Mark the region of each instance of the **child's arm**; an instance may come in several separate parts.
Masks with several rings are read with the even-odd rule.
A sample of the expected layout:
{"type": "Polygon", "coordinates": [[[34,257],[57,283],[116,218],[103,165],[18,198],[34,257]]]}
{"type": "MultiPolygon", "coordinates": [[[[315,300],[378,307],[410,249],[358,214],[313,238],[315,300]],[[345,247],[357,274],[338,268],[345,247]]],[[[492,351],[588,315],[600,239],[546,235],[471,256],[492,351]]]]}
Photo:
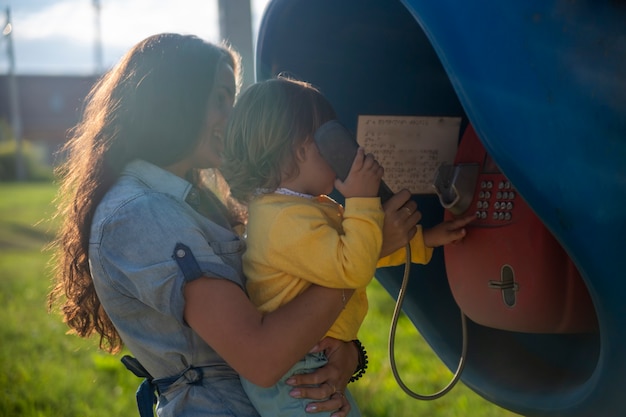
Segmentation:
{"type": "MultiPolygon", "coordinates": [[[[347,200],[340,232],[331,225],[328,218],[320,212],[319,208],[309,204],[293,205],[282,208],[271,216],[266,216],[266,221],[257,228],[248,230],[250,253],[255,253],[256,262],[247,264],[249,268],[259,269],[258,275],[268,275],[264,265],[268,265],[276,274],[280,273],[302,278],[309,282],[331,288],[358,288],[367,285],[375,273],[377,259],[382,243],[382,230],[383,214],[378,199],[370,198],[352,198],[347,200]],[[269,233],[264,233],[265,239],[255,239],[253,244],[249,241],[255,232],[257,236],[262,229],[267,229],[269,233]]],[[[260,207],[259,210],[270,211],[272,207],[260,207]]],[[[330,215],[340,215],[339,211],[330,211],[330,215]]]]}
{"type": "MultiPolygon", "coordinates": [[[[411,263],[422,264],[426,264],[431,260],[433,249],[424,245],[424,231],[421,225],[417,225],[412,227],[417,231],[410,242],[411,258],[411,263]]],[[[386,256],[382,257],[378,260],[377,267],[378,268],[401,265],[405,263],[406,259],[406,246],[405,246],[386,256]]]]}
{"type": "MultiPolygon", "coordinates": [[[[253,248],[258,253],[265,252],[264,256],[272,267],[284,273],[304,279],[312,283],[332,288],[359,288],[367,285],[374,276],[377,260],[382,244],[382,227],[384,216],[379,198],[376,198],[383,173],[383,169],[371,154],[366,155],[363,149],[359,148],[345,182],[337,180],[336,185],[346,198],[345,210],[339,230],[315,207],[304,204],[284,208],[278,213],[266,216],[267,220],[261,227],[267,228],[269,232],[263,234],[258,230],[249,229],[249,236],[271,236],[271,241],[253,248]]],[[[258,210],[271,210],[271,207],[258,207],[258,210]]]]}
{"type": "MultiPolygon", "coordinates": [[[[443,222],[429,229],[423,229],[421,225],[415,225],[416,232],[410,242],[411,256],[412,263],[425,264],[429,262],[432,255],[433,248],[458,241],[466,235],[466,231],[465,226],[475,218],[474,214],[465,217],[443,222]]],[[[406,251],[404,247],[389,255],[381,258],[378,262],[377,267],[397,266],[404,263],[406,259],[406,251]]]]}
{"type": "Polygon", "coordinates": [[[431,228],[424,231],[424,244],[428,247],[433,248],[455,242],[463,238],[466,234],[465,226],[475,219],[475,213],[464,217],[457,218],[453,220],[443,222],[431,228]]]}

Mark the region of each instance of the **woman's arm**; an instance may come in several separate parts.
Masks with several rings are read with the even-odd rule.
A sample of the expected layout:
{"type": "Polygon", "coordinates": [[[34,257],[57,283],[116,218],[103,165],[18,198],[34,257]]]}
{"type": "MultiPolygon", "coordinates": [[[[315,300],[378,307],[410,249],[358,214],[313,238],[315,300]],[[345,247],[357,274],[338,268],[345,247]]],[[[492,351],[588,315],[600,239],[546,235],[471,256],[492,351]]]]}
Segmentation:
{"type": "Polygon", "coordinates": [[[274,384],[323,337],[342,309],[348,297],[352,295],[351,290],[329,289],[313,285],[295,299],[273,312],[263,315],[258,311],[240,288],[227,280],[206,277],[202,277],[186,284],[184,290],[185,302],[184,317],[189,326],[241,375],[255,384],[266,387],[274,384]]]}
{"type": "MultiPolygon", "coordinates": [[[[302,294],[272,313],[261,315],[239,287],[227,280],[203,277],[186,284],[184,289],[185,303],[184,317],[187,323],[227,362],[239,373],[247,379],[260,386],[270,386],[275,383],[320,340],[339,314],[352,291],[326,288],[313,285],[302,294]]],[[[390,199],[385,205],[385,221],[383,229],[383,252],[390,253],[404,246],[415,233],[415,225],[420,217],[408,191],[403,190],[390,199]],[[405,206],[413,211],[409,216],[405,206]]],[[[324,370],[320,378],[334,379],[336,387],[341,384],[342,374],[353,372],[356,366],[352,363],[335,366],[331,357],[331,366],[324,370]],[[323,373],[332,372],[334,366],[337,373],[334,377],[323,373]]],[[[318,395],[313,391],[301,392],[303,397],[318,395]]]]}
{"type": "Polygon", "coordinates": [[[417,209],[417,203],[411,199],[411,194],[408,190],[403,189],[391,197],[383,206],[385,215],[383,226],[383,239],[380,257],[385,257],[406,246],[411,240],[417,232],[416,225],[421,220],[421,213],[417,209]]]}

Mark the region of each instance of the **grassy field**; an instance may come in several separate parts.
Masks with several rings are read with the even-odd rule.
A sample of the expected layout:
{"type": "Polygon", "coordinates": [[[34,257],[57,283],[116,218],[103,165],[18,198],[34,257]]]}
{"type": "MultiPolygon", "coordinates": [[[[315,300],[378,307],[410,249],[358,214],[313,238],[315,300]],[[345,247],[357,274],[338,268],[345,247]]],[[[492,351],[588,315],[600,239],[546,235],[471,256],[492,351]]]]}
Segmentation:
{"type": "MultiPolygon", "coordinates": [[[[140,381],[123,367],[119,357],[97,351],[95,340],[84,340],[65,334],[67,329],[58,315],[47,313],[46,295],[50,286],[49,259],[51,254],[41,249],[50,241],[55,225],[48,220],[53,212],[51,204],[56,188],[49,184],[14,184],[0,183],[0,324],[0,367],[0,416],[56,417],[137,416],[134,393],[140,381]]],[[[393,299],[375,282],[369,289],[371,309],[360,335],[370,355],[370,367],[364,378],[351,387],[365,417],[405,416],[454,417],[460,416],[483,417],[511,417],[516,415],[485,401],[460,383],[447,395],[436,401],[422,402],[408,397],[398,386],[390,370],[386,349],[389,324],[393,309],[393,299]]],[[[450,372],[441,364],[407,319],[401,318],[398,329],[397,352],[412,352],[397,359],[400,372],[406,384],[418,392],[431,393],[445,385],[451,376],[450,372]]]]}

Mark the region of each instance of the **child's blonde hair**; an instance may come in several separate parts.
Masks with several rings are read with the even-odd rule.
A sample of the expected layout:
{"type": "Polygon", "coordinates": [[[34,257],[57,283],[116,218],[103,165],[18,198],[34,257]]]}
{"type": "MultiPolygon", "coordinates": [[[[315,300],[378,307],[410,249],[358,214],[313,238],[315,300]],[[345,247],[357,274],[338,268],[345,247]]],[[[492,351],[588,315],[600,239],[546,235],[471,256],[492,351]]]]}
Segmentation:
{"type": "Polygon", "coordinates": [[[312,140],[314,133],[323,123],[336,118],[335,111],[320,91],[308,83],[280,76],[279,77],[256,83],[242,93],[233,109],[225,134],[221,170],[231,189],[232,195],[241,202],[248,202],[258,189],[273,191],[277,188],[284,176],[297,175],[297,166],[295,162],[295,151],[300,144],[307,140],[312,140]]]}

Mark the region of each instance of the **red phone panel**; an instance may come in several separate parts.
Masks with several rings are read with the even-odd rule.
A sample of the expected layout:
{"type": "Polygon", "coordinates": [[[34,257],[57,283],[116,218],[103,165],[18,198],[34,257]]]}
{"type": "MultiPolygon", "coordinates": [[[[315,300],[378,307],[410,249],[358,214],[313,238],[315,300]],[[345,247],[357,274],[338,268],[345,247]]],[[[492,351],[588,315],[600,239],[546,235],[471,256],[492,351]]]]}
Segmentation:
{"type": "MultiPolygon", "coordinates": [[[[595,311],[587,289],[577,269],[564,250],[486,153],[473,128],[469,125],[461,141],[455,164],[478,163],[481,167],[472,202],[468,210],[476,213],[477,219],[468,226],[467,236],[460,242],[444,246],[446,271],[453,296],[461,309],[470,319],[479,324],[505,330],[538,333],[562,333],[594,331],[597,327],[595,311]]],[[[444,217],[451,220],[454,216],[447,210],[444,217]]]]}

